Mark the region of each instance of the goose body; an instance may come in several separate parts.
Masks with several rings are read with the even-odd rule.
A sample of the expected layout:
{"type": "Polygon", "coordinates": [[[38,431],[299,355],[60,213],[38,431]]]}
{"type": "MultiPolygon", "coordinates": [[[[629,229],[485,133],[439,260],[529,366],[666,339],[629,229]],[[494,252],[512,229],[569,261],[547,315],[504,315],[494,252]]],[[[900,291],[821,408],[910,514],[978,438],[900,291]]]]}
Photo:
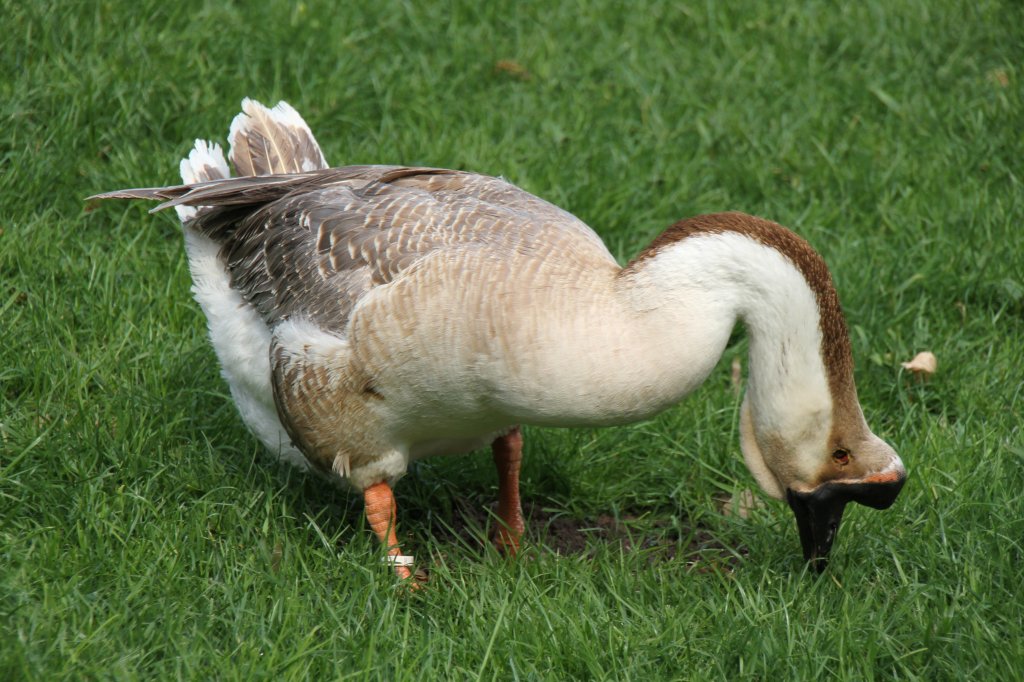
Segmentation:
{"type": "Polygon", "coordinates": [[[459,171],[391,166],[329,167],[311,132],[296,111],[283,102],[272,110],[246,99],[230,133],[231,161],[240,175],[233,179],[219,147],[200,141],[181,165],[182,186],[112,192],[100,197],[162,199],[181,216],[195,295],[207,318],[212,342],[242,419],[266,446],[292,462],[314,467],[365,492],[369,519],[393,557],[400,556],[393,528],[396,514],[390,487],[414,458],[470,451],[493,443],[500,479],[501,544],[514,551],[522,530],[518,496],[519,425],[603,426],[645,419],[676,403],[702,383],[717,362],[737,321],[746,323],[751,338],[749,387],[741,412],[741,442],[748,467],[767,493],[787,498],[796,513],[806,558],[823,563],[847,500],[883,507],[892,503],[906,476],[902,463],[890,446],[869,431],[856,397],[848,335],[828,269],[807,242],[774,223],[735,212],[699,217],[676,223],[626,267],[620,267],[597,235],[579,219],[501,179],[459,171]]]}

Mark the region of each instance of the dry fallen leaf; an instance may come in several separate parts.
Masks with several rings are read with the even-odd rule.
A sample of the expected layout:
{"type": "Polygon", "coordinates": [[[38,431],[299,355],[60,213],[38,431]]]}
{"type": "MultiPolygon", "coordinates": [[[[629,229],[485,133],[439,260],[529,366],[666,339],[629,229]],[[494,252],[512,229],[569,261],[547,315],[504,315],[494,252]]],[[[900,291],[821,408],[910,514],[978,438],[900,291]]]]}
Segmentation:
{"type": "Polygon", "coordinates": [[[937,360],[935,355],[928,351],[923,351],[914,356],[910,361],[901,363],[902,367],[913,373],[926,377],[935,373],[937,369],[937,360]]]}
{"type": "Polygon", "coordinates": [[[527,69],[514,60],[503,59],[496,62],[494,68],[496,72],[503,73],[520,80],[529,80],[531,75],[527,69]]]}
{"type": "Polygon", "coordinates": [[[740,358],[738,356],[733,359],[731,366],[731,375],[730,379],[733,390],[736,395],[739,395],[742,387],[742,366],[740,358]]]}
{"type": "Polygon", "coordinates": [[[742,519],[747,519],[752,510],[762,508],[765,506],[763,501],[755,496],[753,492],[749,489],[744,489],[729,498],[719,500],[721,513],[725,516],[730,516],[734,513],[742,519]]]}
{"type": "Polygon", "coordinates": [[[1009,77],[1005,69],[997,68],[989,71],[987,75],[989,80],[993,83],[1004,88],[1009,86],[1009,77]]]}

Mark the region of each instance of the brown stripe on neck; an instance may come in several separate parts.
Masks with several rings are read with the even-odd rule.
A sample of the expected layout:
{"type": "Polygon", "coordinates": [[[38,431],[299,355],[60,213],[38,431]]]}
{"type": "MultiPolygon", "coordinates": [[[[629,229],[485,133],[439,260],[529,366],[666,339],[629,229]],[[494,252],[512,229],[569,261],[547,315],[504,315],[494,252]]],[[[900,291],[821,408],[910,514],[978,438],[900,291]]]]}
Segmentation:
{"type": "Polygon", "coordinates": [[[682,220],[668,228],[630,262],[619,274],[626,275],[640,268],[643,262],[653,257],[665,247],[694,236],[732,232],[744,235],[779,252],[791,262],[803,276],[816,297],[819,310],[819,324],[822,335],[822,356],[834,402],[846,407],[854,407],[857,403],[853,374],[853,359],[847,326],[830,273],[824,261],[808,242],[783,226],[763,219],[738,212],[727,212],[698,216],[682,220]]]}

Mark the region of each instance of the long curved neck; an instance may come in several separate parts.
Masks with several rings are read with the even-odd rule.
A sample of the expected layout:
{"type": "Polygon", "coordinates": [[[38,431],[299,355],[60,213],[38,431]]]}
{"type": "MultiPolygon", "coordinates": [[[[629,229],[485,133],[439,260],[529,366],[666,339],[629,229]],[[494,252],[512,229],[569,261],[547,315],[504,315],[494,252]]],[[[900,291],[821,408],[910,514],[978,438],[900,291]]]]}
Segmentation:
{"type": "MultiPolygon", "coordinates": [[[[650,415],[685,396],[703,382],[720,357],[737,320],[744,320],[750,336],[750,400],[765,425],[774,425],[785,432],[787,415],[831,410],[834,395],[849,396],[852,390],[852,365],[847,334],[830,275],[823,261],[804,240],[779,225],[741,214],[728,213],[695,218],[677,223],[617,274],[614,289],[622,324],[630,331],[611,329],[604,335],[613,338],[629,337],[631,351],[616,353],[620,369],[613,373],[618,380],[605,382],[618,399],[634,402],[618,408],[633,417],[650,415]],[[640,374],[634,367],[652,368],[650,375],[640,374]]],[[[595,347],[595,362],[612,362],[595,347]]]]}
{"type": "Polygon", "coordinates": [[[621,423],[649,417],[684,398],[705,380],[719,360],[738,319],[746,324],[750,338],[749,399],[763,427],[792,434],[790,416],[820,412],[824,420],[830,416],[836,393],[853,386],[847,333],[826,266],[806,242],[781,226],[746,215],[729,213],[688,219],[668,229],[624,269],[596,274],[592,285],[557,308],[562,312],[553,324],[523,329],[524,341],[540,351],[527,364],[538,372],[519,388],[530,404],[523,421],[568,425],[621,423]],[[573,353],[564,353],[566,339],[572,339],[573,353]],[[552,405],[559,406],[554,415],[544,411],[552,405]]]}
{"type": "MultiPolygon", "coordinates": [[[[831,407],[830,382],[822,351],[822,327],[818,296],[791,256],[774,244],[766,243],[744,230],[680,230],[674,227],[665,233],[670,237],[675,228],[676,240],[661,239],[620,273],[620,293],[639,314],[647,336],[664,338],[682,354],[674,363],[660,362],[661,370],[691,375],[693,367],[699,367],[702,381],[719,358],[736,319],[744,320],[750,337],[750,396],[763,416],[783,420],[795,405],[810,401],[827,409],[831,407]],[[693,349],[706,357],[695,361],[693,349]]],[[[690,387],[698,377],[680,377],[679,387],[690,387]]]]}

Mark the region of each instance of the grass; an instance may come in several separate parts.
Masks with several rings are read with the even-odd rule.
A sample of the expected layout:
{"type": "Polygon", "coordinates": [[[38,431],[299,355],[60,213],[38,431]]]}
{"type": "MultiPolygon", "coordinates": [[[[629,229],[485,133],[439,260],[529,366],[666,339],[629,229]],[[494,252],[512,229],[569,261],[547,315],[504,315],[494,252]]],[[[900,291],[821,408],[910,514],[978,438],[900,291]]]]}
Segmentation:
{"type": "Polygon", "coordinates": [[[5,27],[0,42],[0,583],[0,679],[739,679],[874,678],[1017,679],[1024,673],[1024,437],[1024,203],[1019,164],[1024,155],[1024,10],[1010,0],[757,3],[459,3],[454,7],[383,0],[373,3],[84,2],[0,2],[5,27]],[[498,174],[576,213],[599,232],[624,262],[674,219],[735,208],[788,224],[813,242],[833,268],[852,331],[860,395],[871,425],[900,450],[912,478],[889,512],[850,508],[828,572],[817,579],[802,568],[789,510],[772,501],[745,518],[720,514],[716,499],[754,486],[737,452],[737,400],[729,386],[729,361],[745,351],[740,337],[698,394],[649,423],[598,431],[527,430],[523,494],[548,515],[584,526],[601,515],[630,520],[655,546],[636,550],[594,536],[585,553],[559,557],[541,536],[521,561],[507,561],[453,529],[467,503],[482,508],[496,493],[488,455],[438,459],[417,466],[397,489],[406,545],[430,564],[431,588],[412,597],[395,590],[354,498],[270,461],[241,425],[216,370],[173,221],[128,203],[88,207],[82,197],[105,189],[174,182],[177,161],[197,136],[222,138],[242,96],[291,101],[311,123],[332,163],[421,163],[498,174]],[[924,348],[939,356],[939,371],[929,382],[914,381],[898,364],[924,348]]]}

